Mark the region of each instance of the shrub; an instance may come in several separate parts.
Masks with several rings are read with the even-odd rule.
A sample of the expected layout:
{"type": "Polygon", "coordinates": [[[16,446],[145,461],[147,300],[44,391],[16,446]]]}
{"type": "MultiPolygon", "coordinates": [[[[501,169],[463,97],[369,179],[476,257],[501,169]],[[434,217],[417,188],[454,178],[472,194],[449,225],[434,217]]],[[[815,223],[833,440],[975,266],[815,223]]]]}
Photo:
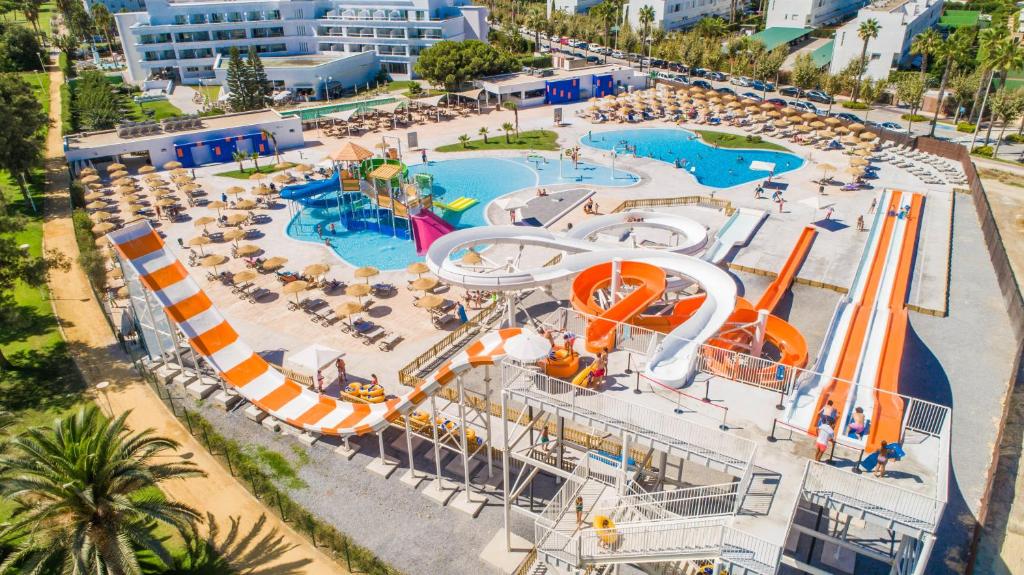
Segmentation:
{"type": "Polygon", "coordinates": [[[958,132],[967,133],[972,133],[976,130],[976,125],[972,123],[968,122],[959,122],[956,127],[958,132]]]}
{"type": "Polygon", "coordinates": [[[986,145],[984,146],[979,146],[974,148],[972,152],[973,154],[985,157],[992,158],[994,151],[994,147],[986,145]]]}
{"type": "Polygon", "coordinates": [[[920,122],[928,120],[926,116],[919,114],[908,114],[910,113],[901,115],[901,119],[912,122],[920,122]]]}
{"type": "Polygon", "coordinates": [[[866,103],[862,102],[844,101],[842,104],[843,107],[847,109],[858,110],[866,110],[871,107],[866,103]]]}
{"type": "Polygon", "coordinates": [[[97,248],[91,229],[94,224],[85,210],[77,209],[73,211],[73,222],[76,238],[80,251],[79,262],[95,289],[102,290],[106,283],[106,264],[103,256],[97,248]]]}
{"type": "Polygon", "coordinates": [[[747,135],[745,140],[749,143],[761,143],[762,141],[762,137],[758,135],[747,135]]]}
{"type": "Polygon", "coordinates": [[[1024,135],[1020,134],[1011,134],[1006,137],[1006,141],[1017,144],[1024,143],[1024,135]]]}
{"type": "Polygon", "coordinates": [[[528,55],[519,57],[519,62],[523,67],[544,68],[552,67],[552,57],[549,55],[541,55],[539,56],[528,55]]]}
{"type": "Polygon", "coordinates": [[[73,115],[74,106],[73,99],[74,95],[69,84],[65,82],[60,88],[61,98],[61,115],[62,131],[65,135],[77,132],[77,124],[73,115]]]}

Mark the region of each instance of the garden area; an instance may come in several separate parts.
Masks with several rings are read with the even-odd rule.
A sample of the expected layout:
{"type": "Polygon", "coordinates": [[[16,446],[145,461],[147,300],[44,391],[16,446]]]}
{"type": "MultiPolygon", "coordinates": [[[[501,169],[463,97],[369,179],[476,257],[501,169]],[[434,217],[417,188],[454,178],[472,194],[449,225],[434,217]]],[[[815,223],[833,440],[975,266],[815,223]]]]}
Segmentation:
{"type": "Polygon", "coordinates": [[[789,152],[789,150],[783,146],[773,143],[765,141],[759,136],[746,135],[746,136],[721,132],[702,130],[696,130],[697,134],[701,137],[702,141],[710,145],[722,148],[739,149],[748,149],[771,150],[789,152]]]}
{"type": "Polygon", "coordinates": [[[472,139],[467,135],[459,136],[459,143],[441,146],[435,150],[439,152],[449,152],[495,150],[532,150],[555,151],[559,149],[556,133],[548,130],[532,130],[517,133],[511,124],[504,124],[496,135],[491,135],[490,129],[484,127],[477,133],[483,137],[476,139],[472,139]]]}
{"type": "Polygon", "coordinates": [[[108,75],[95,71],[86,71],[67,84],[67,90],[63,91],[66,99],[64,117],[64,133],[71,133],[112,129],[121,122],[151,120],[156,121],[183,115],[182,111],[166,100],[158,100],[138,103],[134,101],[134,97],[141,93],[137,87],[124,83],[120,75],[108,75]]]}

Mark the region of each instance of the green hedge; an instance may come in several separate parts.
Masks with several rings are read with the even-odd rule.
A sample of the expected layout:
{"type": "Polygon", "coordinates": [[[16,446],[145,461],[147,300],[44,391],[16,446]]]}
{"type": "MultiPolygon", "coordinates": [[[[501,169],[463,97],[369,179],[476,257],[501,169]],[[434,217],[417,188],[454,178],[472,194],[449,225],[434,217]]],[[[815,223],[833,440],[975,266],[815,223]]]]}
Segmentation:
{"type": "Polygon", "coordinates": [[[980,146],[973,149],[972,153],[980,156],[992,158],[994,152],[994,148],[991,146],[984,145],[986,146],[980,146]]]}
{"type": "Polygon", "coordinates": [[[66,82],[60,86],[61,102],[61,126],[63,134],[71,134],[78,131],[73,112],[73,92],[69,84],[66,82]]]}
{"type": "Polygon", "coordinates": [[[842,104],[843,107],[847,109],[858,110],[865,110],[869,109],[869,105],[863,102],[844,101],[842,104]]]}
{"type": "Polygon", "coordinates": [[[327,548],[339,561],[344,559],[350,572],[364,573],[370,575],[401,575],[400,571],[384,563],[368,549],[359,545],[329,524],[322,521],[288,496],[286,492],[278,487],[272,475],[266,471],[266,467],[254,453],[238,442],[222,435],[199,413],[184,409],[184,416],[193,435],[214,455],[224,460],[232,474],[242,479],[243,485],[247,484],[251,492],[271,509],[276,509],[282,520],[292,522],[297,529],[309,537],[314,546],[327,548]]]}
{"type": "Polygon", "coordinates": [[[91,229],[94,225],[87,212],[82,209],[75,209],[73,213],[73,221],[76,238],[80,250],[79,262],[93,286],[106,286],[106,265],[105,260],[97,247],[91,229]]]}
{"type": "Polygon", "coordinates": [[[908,121],[916,122],[920,122],[928,120],[929,118],[923,115],[919,114],[910,114],[909,113],[901,115],[901,119],[908,121]]]}
{"type": "Polygon", "coordinates": [[[542,55],[538,56],[528,55],[519,57],[519,62],[523,67],[544,68],[548,68],[552,66],[552,57],[549,55],[542,55]]]}
{"type": "Polygon", "coordinates": [[[972,123],[968,122],[959,122],[956,127],[958,132],[967,133],[972,133],[976,130],[976,125],[972,123]]]}

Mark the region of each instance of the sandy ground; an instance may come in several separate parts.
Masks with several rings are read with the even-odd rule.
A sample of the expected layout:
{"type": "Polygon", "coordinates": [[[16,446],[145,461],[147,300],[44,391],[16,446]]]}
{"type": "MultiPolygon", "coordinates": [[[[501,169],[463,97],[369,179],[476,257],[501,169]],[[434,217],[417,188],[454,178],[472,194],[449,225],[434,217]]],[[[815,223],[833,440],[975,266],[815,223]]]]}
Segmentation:
{"type": "Polygon", "coordinates": [[[239,567],[250,573],[279,574],[333,574],[347,572],[271,513],[210,456],[165,407],[147,385],[139,379],[120,350],[89,287],[84,273],[77,261],[78,250],[70,216],[70,201],[66,193],[67,178],[64,166],[60,125],[60,87],[63,81],[59,71],[51,71],[51,126],[47,143],[48,186],[45,207],[44,241],[46,249],[58,251],[68,256],[72,263],[69,271],[52,273],[50,284],[53,305],[76,362],[90,387],[101,381],[111,382],[107,398],[115,414],[131,410],[128,421],[133,429],[153,428],[161,436],[172,438],[182,444],[178,452],[207,472],[207,477],[186,479],[165,484],[161,487],[171,498],[213,515],[225,533],[232,518],[237,519],[243,532],[259,529],[252,540],[257,542],[256,558],[245,558],[239,567]]]}

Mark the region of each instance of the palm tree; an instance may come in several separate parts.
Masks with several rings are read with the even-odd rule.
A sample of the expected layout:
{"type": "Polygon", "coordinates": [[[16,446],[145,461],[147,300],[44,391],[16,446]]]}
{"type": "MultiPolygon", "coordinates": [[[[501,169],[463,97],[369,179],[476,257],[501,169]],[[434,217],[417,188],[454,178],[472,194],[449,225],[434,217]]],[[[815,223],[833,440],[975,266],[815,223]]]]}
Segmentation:
{"type": "Polygon", "coordinates": [[[259,151],[253,151],[249,153],[249,158],[253,161],[254,165],[255,172],[259,172],[260,168],[258,164],[259,156],[259,151]]]}
{"type": "Polygon", "coordinates": [[[937,61],[945,64],[940,84],[936,108],[933,117],[930,128],[929,136],[934,136],[938,118],[950,78],[959,63],[967,58],[974,38],[973,31],[967,28],[959,28],[944,41],[939,44],[935,53],[937,61]]]}
{"type": "Polygon", "coordinates": [[[487,127],[482,127],[478,130],[478,134],[482,136],[484,141],[484,145],[489,143],[488,139],[489,131],[487,127]]]}
{"type": "Polygon", "coordinates": [[[1018,93],[1012,93],[1004,88],[997,92],[990,102],[991,112],[993,119],[998,118],[1002,124],[992,157],[997,158],[1001,144],[1005,136],[1007,126],[1017,118],[1021,111],[1021,101],[1018,93]]]}
{"type": "Polygon", "coordinates": [[[873,104],[878,101],[888,88],[889,84],[888,79],[881,79],[873,82],[869,80],[862,85],[862,93],[864,101],[867,106],[865,111],[864,120],[868,120],[873,104]]]}
{"type": "MultiPolygon", "coordinates": [[[[1019,39],[1009,37],[1005,37],[995,44],[993,51],[988,56],[989,63],[994,71],[998,71],[1000,78],[1001,76],[1000,86],[1005,88],[1009,70],[1024,67],[1024,50],[1022,50],[1019,39]]],[[[990,139],[994,122],[990,121],[986,136],[990,139]]],[[[989,92],[991,85],[991,81],[986,88],[986,97],[989,92]]],[[[983,116],[984,110],[981,113],[983,116]]]]}
{"type": "Polygon", "coordinates": [[[458,141],[462,144],[463,148],[468,148],[468,143],[470,142],[470,138],[467,134],[463,134],[458,137],[458,141]]]}
{"type": "Polygon", "coordinates": [[[244,152],[236,151],[232,153],[232,159],[238,163],[240,172],[244,173],[244,167],[243,162],[249,158],[249,155],[244,152]]]}
{"type": "Polygon", "coordinates": [[[518,109],[517,102],[512,101],[507,101],[503,103],[503,107],[514,112],[515,132],[518,140],[519,134],[518,109]]]}
{"type": "Polygon", "coordinates": [[[280,155],[279,153],[278,144],[276,140],[276,136],[270,131],[265,129],[261,129],[260,132],[263,138],[269,140],[273,148],[275,157],[275,163],[281,163],[280,155]]]}
{"type": "Polygon", "coordinates": [[[877,19],[871,18],[859,24],[858,31],[858,36],[863,42],[860,60],[860,64],[853,93],[853,101],[857,102],[863,75],[866,69],[867,63],[867,49],[870,40],[876,38],[880,31],[880,25],[877,19]]]}
{"type": "Polygon", "coordinates": [[[7,541],[16,541],[14,550],[0,566],[5,573],[14,567],[23,573],[36,573],[134,575],[142,573],[135,550],[148,550],[169,566],[172,561],[161,537],[154,533],[154,526],[161,522],[184,534],[201,516],[185,504],[168,501],[157,489],[168,480],[204,475],[193,463],[167,456],[179,447],[175,441],[155,435],[151,429],[133,434],[125,424],[126,413],[111,421],[92,405],[55,421],[52,427],[32,428],[10,442],[7,452],[0,456],[0,495],[16,504],[15,511],[0,533],[7,541]]]}
{"type": "MultiPolygon", "coordinates": [[[[609,41],[611,28],[615,23],[617,19],[616,11],[613,5],[607,0],[595,6],[590,10],[589,15],[595,19],[601,25],[603,32],[602,36],[603,38],[602,42],[605,47],[610,47],[609,41]]],[[[607,63],[607,54],[605,54],[603,62],[607,63]]]]}
{"type": "Polygon", "coordinates": [[[922,57],[920,74],[923,81],[926,76],[929,56],[937,52],[943,44],[943,40],[939,33],[933,28],[929,29],[917,35],[912,42],[910,50],[912,54],[917,54],[922,57]]]}
{"type": "Polygon", "coordinates": [[[507,144],[511,144],[510,138],[510,134],[514,131],[514,127],[512,123],[507,122],[502,124],[501,128],[505,135],[505,139],[507,144]]]}
{"type": "Polygon", "coordinates": [[[975,113],[980,103],[984,102],[983,94],[987,93],[988,87],[992,80],[992,75],[994,70],[990,57],[1001,40],[1007,37],[1008,32],[1006,27],[991,27],[981,31],[979,35],[978,54],[979,68],[983,71],[977,91],[973,100],[972,108],[968,117],[969,122],[980,124],[983,109],[979,112],[977,120],[975,120],[975,113]]]}
{"type": "Polygon", "coordinates": [[[720,18],[716,17],[707,17],[700,20],[694,28],[697,35],[704,38],[716,39],[726,35],[728,30],[726,22],[720,18]]]}
{"type": "MultiPolygon", "coordinates": [[[[642,26],[643,32],[643,39],[645,44],[647,43],[650,31],[650,27],[655,18],[655,13],[653,7],[649,5],[644,5],[638,12],[638,19],[642,26]]],[[[650,57],[651,44],[648,44],[648,57],[650,57]]],[[[641,59],[640,71],[642,72],[643,68],[643,60],[641,59]]]]}

